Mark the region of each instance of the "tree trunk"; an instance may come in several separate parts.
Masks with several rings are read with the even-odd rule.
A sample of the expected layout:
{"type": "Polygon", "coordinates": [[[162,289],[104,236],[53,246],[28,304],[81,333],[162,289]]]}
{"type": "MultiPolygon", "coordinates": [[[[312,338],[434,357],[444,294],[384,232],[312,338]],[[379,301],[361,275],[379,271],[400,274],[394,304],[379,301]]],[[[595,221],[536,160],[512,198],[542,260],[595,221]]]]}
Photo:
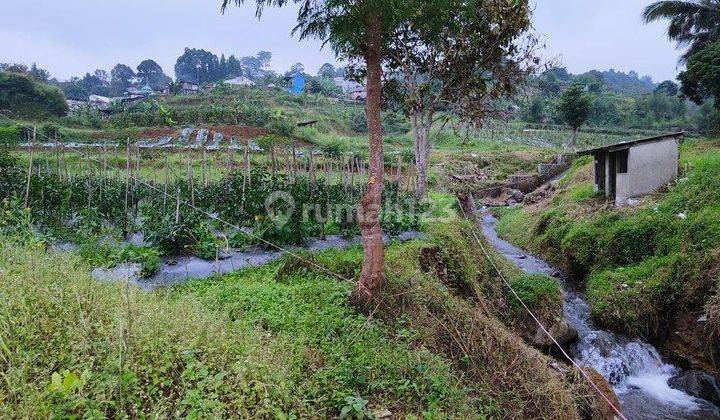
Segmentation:
{"type": "Polygon", "coordinates": [[[577,139],[578,128],[574,127],[573,128],[571,142],[571,147],[574,148],[576,147],[576,143],[577,139]]]}
{"type": "Polygon", "coordinates": [[[360,279],[355,290],[355,297],[362,303],[366,303],[376,296],[385,283],[385,256],[382,232],[379,219],[383,185],[384,172],[381,115],[382,86],[381,47],[382,30],[380,17],[376,14],[370,14],[367,21],[367,44],[363,52],[367,70],[367,87],[366,112],[369,137],[370,172],[366,191],[359,204],[358,218],[363,242],[364,257],[360,279]]]}
{"type": "Polygon", "coordinates": [[[419,198],[427,198],[427,168],[430,151],[429,136],[431,127],[428,121],[432,121],[432,116],[421,120],[417,114],[411,114],[410,118],[413,130],[414,138],[414,147],[415,163],[417,174],[417,194],[419,198]]]}

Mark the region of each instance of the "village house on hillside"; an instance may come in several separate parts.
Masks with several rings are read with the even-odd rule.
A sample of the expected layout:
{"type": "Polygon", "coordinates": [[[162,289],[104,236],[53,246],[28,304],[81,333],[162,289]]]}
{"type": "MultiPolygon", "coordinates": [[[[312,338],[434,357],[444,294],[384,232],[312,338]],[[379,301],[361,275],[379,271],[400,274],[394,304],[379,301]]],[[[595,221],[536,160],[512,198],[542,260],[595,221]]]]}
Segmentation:
{"type": "Polygon", "coordinates": [[[126,96],[132,99],[147,98],[155,93],[153,89],[147,84],[142,87],[138,88],[131,88],[126,92],[126,96]]]}
{"type": "Polygon", "coordinates": [[[351,80],[347,80],[342,77],[336,77],[332,80],[334,80],[335,84],[342,89],[343,93],[343,98],[347,100],[354,101],[365,101],[367,97],[367,93],[365,87],[361,84],[355,81],[351,80]]]}
{"type": "Polygon", "coordinates": [[[180,86],[180,89],[182,93],[198,93],[202,91],[202,87],[198,84],[193,82],[184,80],[180,80],[179,82],[180,86]]]}
{"type": "Polygon", "coordinates": [[[236,86],[253,86],[256,84],[252,80],[243,76],[239,76],[234,78],[226,80],[225,83],[236,86]]]}
{"type": "Polygon", "coordinates": [[[679,165],[679,145],[685,133],[680,132],[642,139],[629,141],[582,151],[577,154],[582,155],[592,155],[595,161],[594,170],[594,181],[596,191],[604,191],[606,197],[613,199],[617,205],[626,205],[630,200],[653,193],[677,178],[679,165]]]}

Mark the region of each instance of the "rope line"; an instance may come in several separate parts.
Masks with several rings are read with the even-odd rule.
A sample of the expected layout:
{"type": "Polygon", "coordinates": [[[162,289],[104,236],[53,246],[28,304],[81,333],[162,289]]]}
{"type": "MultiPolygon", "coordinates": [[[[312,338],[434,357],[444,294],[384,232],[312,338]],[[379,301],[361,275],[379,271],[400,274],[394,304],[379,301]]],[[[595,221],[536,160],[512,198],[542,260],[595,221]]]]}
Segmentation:
{"type": "MultiPolygon", "coordinates": [[[[564,357],[574,366],[579,370],[582,375],[618,416],[623,420],[627,420],[627,418],[600,389],[579,364],[575,362],[554,337],[539,320],[513,288],[505,277],[501,270],[497,265],[492,257],[486,249],[476,232],[476,228],[474,225],[471,231],[482,251],[500,277],[504,284],[506,285],[513,295],[528,313],[543,332],[559,349],[564,357]]],[[[465,218],[470,220],[458,198],[456,197],[458,203],[465,218]]]]}
{"type": "MultiPolygon", "coordinates": [[[[125,173],[127,177],[138,183],[157,191],[169,198],[171,198],[195,211],[241,232],[251,238],[255,239],[288,255],[301,260],[330,275],[353,284],[355,282],[325,267],[307,259],[285,248],[243,230],[238,226],[183,200],[178,196],[170,194],[130,173],[126,168],[125,173]]],[[[474,227],[472,233],[485,255],[506,286],[541,329],[552,341],[558,347],[565,358],[580,371],[583,376],[621,419],[628,420],[621,412],[599,388],[589,376],[567,353],[534,314],[511,286],[482,243],[474,227]]],[[[112,168],[107,163],[98,160],[76,148],[72,148],[61,141],[54,140],[55,143],[88,159],[99,164],[105,169],[112,168]]],[[[18,125],[34,131],[36,135],[38,134],[34,128],[23,124],[0,112],[0,116],[18,125]]],[[[460,205],[463,215],[468,218],[464,208],[460,205]]],[[[38,133],[43,137],[53,140],[43,133],[38,133]]],[[[494,189],[499,187],[486,188],[486,190],[494,189]]],[[[458,198],[458,204],[461,204],[458,198]]]]}
{"type": "MultiPolygon", "coordinates": [[[[186,201],[182,200],[179,196],[168,193],[163,190],[144,181],[131,173],[125,168],[124,172],[126,176],[136,182],[154,190],[182,204],[195,211],[241,232],[251,238],[257,240],[282,252],[290,256],[298,259],[313,266],[330,275],[344,281],[351,283],[355,283],[355,281],[347,278],[323,266],[305,258],[294,252],[281,246],[275,244],[249,232],[243,230],[238,226],[204,210],[186,201]]],[[[89,160],[98,163],[106,169],[111,168],[108,164],[98,160],[78,149],[67,146],[64,142],[55,140],[64,148],[70,150],[83,156],[89,160]]],[[[15,120],[0,112],[0,115],[10,121],[27,129],[34,129],[15,120]]],[[[53,140],[45,134],[34,132],[49,140],[53,140]]]]}

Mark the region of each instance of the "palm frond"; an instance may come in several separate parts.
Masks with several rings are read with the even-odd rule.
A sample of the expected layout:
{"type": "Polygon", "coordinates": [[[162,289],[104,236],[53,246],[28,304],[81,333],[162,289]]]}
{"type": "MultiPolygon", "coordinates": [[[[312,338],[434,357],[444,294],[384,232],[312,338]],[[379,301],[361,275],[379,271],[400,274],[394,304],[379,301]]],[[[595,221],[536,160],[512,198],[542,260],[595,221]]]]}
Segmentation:
{"type": "Polygon", "coordinates": [[[673,1],[666,0],[662,1],[658,1],[646,7],[642,15],[644,22],[649,23],[657,20],[666,19],[673,19],[682,16],[686,18],[691,18],[692,15],[702,12],[704,10],[712,10],[712,8],[707,2],[699,1],[673,1]]]}

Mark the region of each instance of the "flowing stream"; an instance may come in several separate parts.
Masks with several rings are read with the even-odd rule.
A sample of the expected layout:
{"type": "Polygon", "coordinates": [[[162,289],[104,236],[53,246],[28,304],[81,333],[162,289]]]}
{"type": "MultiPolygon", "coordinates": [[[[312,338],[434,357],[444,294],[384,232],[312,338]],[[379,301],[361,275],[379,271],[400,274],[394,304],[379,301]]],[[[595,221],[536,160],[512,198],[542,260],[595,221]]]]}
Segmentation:
{"type": "MultiPolygon", "coordinates": [[[[128,281],[132,284],[144,290],[148,291],[153,289],[181,284],[193,279],[201,279],[220,274],[226,274],[238,271],[246,268],[264,265],[283,257],[285,253],[281,251],[263,249],[259,247],[252,247],[244,250],[230,249],[216,260],[205,260],[195,256],[183,256],[164,259],[158,272],[150,278],[142,278],[140,274],[141,268],[139,264],[121,264],[112,268],[97,268],[92,271],[92,275],[97,281],[109,282],[128,281]]],[[[315,252],[330,249],[344,249],[362,242],[360,237],[346,238],[336,235],[329,235],[323,239],[310,239],[304,247],[289,247],[294,252],[302,251],[315,252]]],[[[421,231],[409,230],[391,238],[387,235],[383,237],[385,244],[395,240],[403,242],[423,237],[421,231]]],[[[134,235],[129,242],[139,246],[145,245],[141,235],[134,235]]],[[[61,250],[71,248],[72,244],[64,243],[56,247],[61,250]]]]}
{"type": "MultiPolygon", "coordinates": [[[[720,409],[708,401],[694,397],[680,390],[671,388],[667,381],[681,373],[680,369],[664,360],[655,348],[648,343],[596,328],[591,320],[589,306],[580,293],[571,289],[565,284],[565,298],[564,313],[569,322],[578,332],[578,340],[570,348],[570,354],[578,364],[591,366],[606,378],[620,399],[622,413],[630,419],[720,419],[720,409]]],[[[560,279],[560,272],[541,260],[498,237],[496,230],[497,219],[487,211],[482,212],[482,228],[485,236],[496,250],[518,266],[524,272],[530,274],[546,274],[560,279]]]]}

